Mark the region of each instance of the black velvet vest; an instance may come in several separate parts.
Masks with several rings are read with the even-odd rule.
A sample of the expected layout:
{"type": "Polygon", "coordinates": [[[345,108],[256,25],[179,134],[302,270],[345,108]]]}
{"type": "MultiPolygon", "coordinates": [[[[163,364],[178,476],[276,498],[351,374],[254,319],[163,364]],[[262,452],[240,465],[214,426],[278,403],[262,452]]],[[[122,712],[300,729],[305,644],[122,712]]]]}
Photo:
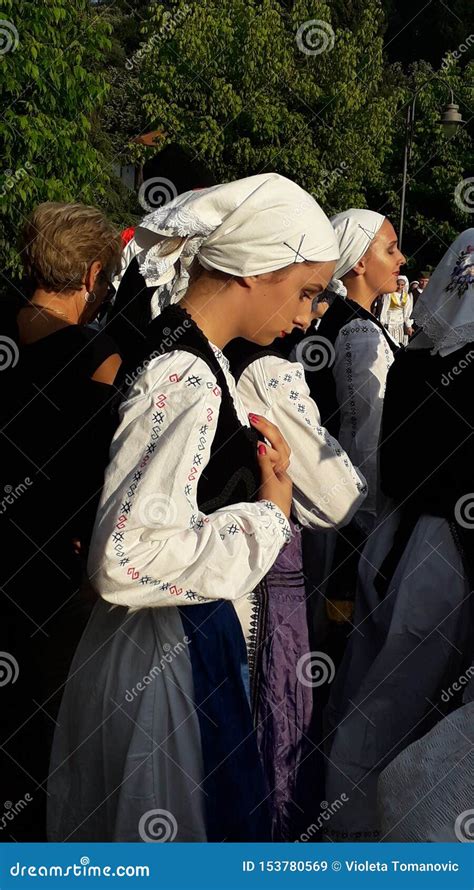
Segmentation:
{"type": "Polygon", "coordinates": [[[222,369],[207,339],[186,311],[177,304],[166,308],[148,327],[145,347],[141,358],[142,362],[153,356],[178,350],[191,353],[201,358],[208,366],[214,375],[222,394],[216,432],[211,447],[210,459],[199,480],[197,492],[197,501],[200,511],[209,513],[232,504],[256,500],[260,483],[260,473],[257,461],[258,436],[254,430],[241,424],[222,369]]]}

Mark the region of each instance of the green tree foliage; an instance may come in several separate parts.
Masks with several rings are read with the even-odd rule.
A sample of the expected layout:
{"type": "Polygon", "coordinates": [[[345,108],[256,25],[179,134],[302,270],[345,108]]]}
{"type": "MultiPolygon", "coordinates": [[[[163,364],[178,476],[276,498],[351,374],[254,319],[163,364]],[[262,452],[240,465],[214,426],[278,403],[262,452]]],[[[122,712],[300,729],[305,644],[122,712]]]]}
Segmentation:
{"type": "Polygon", "coordinates": [[[110,87],[107,100],[101,111],[101,123],[117,162],[129,163],[132,157],[130,142],[134,137],[150,129],[140,101],[140,76],[139,65],[135,64],[135,57],[143,39],[141,32],[150,0],[100,0],[96,8],[111,27],[111,46],[105,53],[100,67],[106,77],[110,87]]]}
{"type": "Polygon", "coordinates": [[[384,80],[382,32],[384,23],[379,0],[357,2],[357,13],[350,22],[340,15],[331,23],[331,5],[320,0],[283,4],[275,0],[176,0],[150,7],[140,58],[143,103],[152,128],[163,127],[170,142],[176,142],[200,157],[218,177],[226,180],[272,169],[295,179],[322,201],[329,212],[353,204],[365,204],[365,191],[369,180],[374,186],[381,181],[381,165],[394,137],[389,118],[398,94],[398,85],[384,80]],[[312,52],[325,45],[326,51],[312,52]]]}
{"type": "Polygon", "coordinates": [[[385,198],[382,211],[391,215],[396,225],[399,217],[406,110],[416,93],[415,115],[408,169],[403,247],[410,259],[410,268],[419,269],[429,264],[435,264],[458,233],[472,224],[472,193],[466,180],[473,175],[472,103],[474,95],[474,63],[462,68],[455,64],[447,64],[435,71],[424,61],[413,66],[405,78],[400,71],[400,81],[405,83],[404,100],[397,114],[398,127],[393,149],[384,168],[385,198]],[[440,124],[440,114],[451,99],[451,91],[466,124],[451,134],[446,134],[440,124]]]}
{"type": "Polygon", "coordinates": [[[10,36],[10,48],[0,56],[0,92],[3,115],[0,121],[0,143],[3,162],[0,177],[0,205],[2,229],[0,233],[0,264],[8,279],[19,274],[20,262],[16,247],[19,232],[26,216],[37,203],[47,200],[80,200],[87,203],[97,203],[104,199],[109,181],[107,166],[103,153],[94,144],[94,134],[99,127],[98,115],[107,93],[107,81],[98,69],[104,53],[110,46],[110,28],[86,0],[3,0],[2,17],[10,24],[1,26],[10,36]]]}

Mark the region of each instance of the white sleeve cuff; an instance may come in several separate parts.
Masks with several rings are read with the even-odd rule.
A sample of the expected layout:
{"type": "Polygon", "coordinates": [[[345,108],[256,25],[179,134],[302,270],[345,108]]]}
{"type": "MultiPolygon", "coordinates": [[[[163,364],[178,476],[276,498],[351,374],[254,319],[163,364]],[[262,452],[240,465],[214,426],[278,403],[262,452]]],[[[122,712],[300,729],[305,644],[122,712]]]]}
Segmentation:
{"type": "Polygon", "coordinates": [[[260,500],[259,504],[263,506],[268,513],[271,523],[277,534],[279,534],[283,539],[283,544],[288,544],[291,539],[292,534],[290,525],[288,520],[278,507],[272,501],[266,500],[260,500]]]}

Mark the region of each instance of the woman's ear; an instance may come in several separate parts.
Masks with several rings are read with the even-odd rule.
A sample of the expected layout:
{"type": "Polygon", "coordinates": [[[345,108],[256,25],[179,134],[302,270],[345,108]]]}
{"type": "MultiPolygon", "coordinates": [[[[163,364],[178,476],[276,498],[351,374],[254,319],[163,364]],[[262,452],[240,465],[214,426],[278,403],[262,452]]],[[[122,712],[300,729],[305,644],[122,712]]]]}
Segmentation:
{"type": "Polygon", "coordinates": [[[92,293],[94,289],[95,282],[98,275],[102,269],[102,264],[100,260],[95,260],[91,265],[87,271],[85,277],[85,284],[87,292],[92,293]]]}
{"type": "Polygon", "coordinates": [[[235,276],[235,282],[244,287],[249,289],[253,289],[258,283],[258,279],[262,279],[264,276],[262,275],[258,276],[255,275],[251,276],[235,276]]]}
{"type": "Polygon", "coordinates": [[[351,271],[352,271],[352,273],[358,276],[363,275],[365,274],[366,270],[366,259],[364,255],[358,262],[351,271]]]}

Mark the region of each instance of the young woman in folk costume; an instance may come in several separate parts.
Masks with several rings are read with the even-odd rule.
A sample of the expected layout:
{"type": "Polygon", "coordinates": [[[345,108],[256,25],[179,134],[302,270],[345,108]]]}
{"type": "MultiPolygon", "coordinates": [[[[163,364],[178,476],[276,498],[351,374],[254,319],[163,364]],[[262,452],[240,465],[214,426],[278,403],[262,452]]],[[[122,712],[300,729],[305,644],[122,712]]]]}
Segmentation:
{"type": "MultiPolygon", "coordinates": [[[[314,743],[321,735],[316,728],[321,716],[313,711],[313,686],[322,680],[328,666],[311,652],[308,621],[309,591],[303,565],[302,542],[307,537],[307,546],[311,547],[312,530],[327,531],[347,524],[363,502],[366,492],[365,479],[353,466],[338,442],[322,426],[317,406],[310,396],[303,365],[298,362],[298,345],[293,361],[288,358],[293,341],[308,328],[308,305],[314,302],[324,289],[320,284],[308,285],[305,292],[307,300],[281,337],[268,347],[239,338],[224,349],[237,384],[237,393],[248,411],[256,428],[263,428],[262,419],[270,420],[280,429],[291,450],[289,474],[294,486],[291,524],[292,540],[279,555],[274,565],[254,591],[235,603],[244,628],[249,628],[247,643],[249,655],[252,705],[258,740],[266,777],[272,818],[272,839],[278,841],[295,840],[305,828],[323,794],[323,767],[314,743]]],[[[322,247],[324,229],[319,228],[322,247]]]]}
{"type": "Polygon", "coordinates": [[[377,838],[381,823],[376,801],[378,775],[401,750],[426,732],[448,712],[459,706],[464,687],[458,684],[455,693],[446,694],[472,664],[473,627],[474,551],[472,511],[474,480],[472,455],[474,347],[474,228],[462,233],[444,255],[415,309],[415,321],[422,330],[397,357],[388,377],[380,447],[382,491],[391,499],[365,549],[360,563],[355,632],[338,685],[333,691],[339,722],[331,747],[327,795],[337,797],[344,788],[351,799],[333,820],[342,839],[370,839],[377,838]]]}
{"type": "Polygon", "coordinates": [[[291,483],[285,472],[290,452],[277,428],[268,421],[259,425],[269,444],[260,444],[235,391],[235,384],[221,349],[238,335],[267,345],[301,313],[310,315],[306,288],[326,287],[339,252],[330,225],[318,205],[295,184],[276,174],[265,174],[181,196],[152,215],[147,223],[162,239],[145,257],[142,272],[151,271],[157,283],[152,309],[162,313],[150,324],[142,364],[122,406],[91,546],[89,573],[100,597],[72,664],[57,728],[49,786],[49,835],[52,840],[109,840],[254,841],[270,837],[266,791],[243,677],[247,664],[244,636],[233,603],[256,588],[290,538],[291,483]]]}
{"type": "Polygon", "coordinates": [[[347,295],[337,294],[318,327],[313,368],[308,368],[307,377],[311,392],[320,409],[322,422],[341,444],[352,462],[367,479],[368,495],[349,525],[339,532],[315,537],[315,542],[306,559],[313,585],[325,594],[328,622],[324,623],[316,612],[313,630],[313,645],[329,653],[337,666],[342,658],[352,616],[360,550],[367,535],[374,526],[378,507],[378,488],[377,449],[387,374],[398,348],[383,326],[369,310],[376,296],[395,288],[401,265],[405,261],[397,246],[397,236],[391,222],[380,214],[369,210],[350,209],[335,216],[332,221],[339,244],[340,258],[336,267],[336,277],[345,287],[347,295]]]}
{"type": "Polygon", "coordinates": [[[408,345],[408,338],[413,334],[413,322],[412,318],[413,304],[413,299],[412,295],[409,291],[409,282],[407,276],[399,276],[396,291],[384,294],[380,315],[380,322],[384,325],[395,342],[402,346],[408,345]]]}

